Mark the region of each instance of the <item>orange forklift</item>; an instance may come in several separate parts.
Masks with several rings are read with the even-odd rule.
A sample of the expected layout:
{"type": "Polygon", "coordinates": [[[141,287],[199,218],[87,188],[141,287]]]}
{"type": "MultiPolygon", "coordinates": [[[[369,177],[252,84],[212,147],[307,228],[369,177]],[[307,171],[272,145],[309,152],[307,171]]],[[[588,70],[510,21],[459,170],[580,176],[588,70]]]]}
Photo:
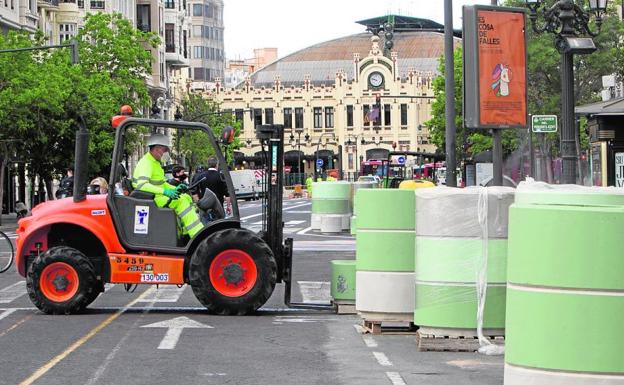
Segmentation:
{"type": "MultiPolygon", "coordinates": [[[[231,197],[235,197],[232,181],[218,141],[211,129],[203,123],[134,118],[122,113],[111,120],[116,131],[109,185],[121,184],[127,192],[122,194],[111,187],[106,195],[86,195],[88,152],[88,134],[83,120],[76,134],[74,197],[42,203],[34,208],[31,215],[18,221],[16,257],[17,270],[26,280],[29,297],[36,307],[47,314],[70,314],[82,311],[103,292],[105,283],[127,284],[176,285],[190,284],[195,296],[211,314],[240,315],[253,313],[266,303],[273,293],[276,283],[285,282],[285,300],[286,306],[319,310],[331,309],[330,305],[291,303],[291,282],[293,242],[291,238],[284,240],[282,215],[284,134],[282,125],[260,125],[255,128],[263,149],[267,192],[263,199],[263,227],[258,233],[242,228],[236,199],[232,199],[232,217],[226,219],[221,210],[214,209],[210,222],[192,238],[180,235],[178,218],[172,209],[156,207],[152,194],[133,189],[123,163],[125,142],[130,130],[144,129],[199,130],[207,136],[217,158],[231,197]]],[[[201,212],[214,206],[214,196],[203,196],[197,204],[201,212]]]]}

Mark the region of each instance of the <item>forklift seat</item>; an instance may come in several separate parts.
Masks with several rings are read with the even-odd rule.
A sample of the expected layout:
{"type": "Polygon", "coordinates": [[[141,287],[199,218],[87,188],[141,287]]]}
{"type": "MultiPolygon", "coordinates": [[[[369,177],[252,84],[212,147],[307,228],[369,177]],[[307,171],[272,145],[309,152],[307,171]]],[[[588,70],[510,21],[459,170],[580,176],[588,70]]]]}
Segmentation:
{"type": "Polygon", "coordinates": [[[159,208],[155,203],[153,199],[153,194],[143,192],[135,189],[130,196],[118,195],[114,195],[115,205],[121,222],[118,227],[123,233],[123,239],[128,243],[134,246],[171,247],[176,247],[179,245],[178,236],[178,217],[173,209],[167,208],[159,208]],[[144,216],[142,219],[140,213],[144,216]],[[144,223],[147,225],[145,229],[144,223]]]}

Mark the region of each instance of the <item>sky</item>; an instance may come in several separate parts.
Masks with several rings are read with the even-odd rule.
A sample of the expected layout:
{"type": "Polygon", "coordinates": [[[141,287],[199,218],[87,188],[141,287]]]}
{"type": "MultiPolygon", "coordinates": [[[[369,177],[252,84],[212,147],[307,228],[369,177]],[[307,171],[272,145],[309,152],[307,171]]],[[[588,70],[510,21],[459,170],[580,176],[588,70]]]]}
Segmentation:
{"type": "MultiPolygon", "coordinates": [[[[444,0],[224,0],[225,48],[227,59],[242,59],[253,58],[253,48],[278,48],[278,58],[315,44],[353,34],[364,32],[365,28],[354,21],[390,14],[389,13],[428,19],[444,24],[444,0]]],[[[461,7],[466,4],[491,4],[491,0],[453,0],[453,24],[456,29],[461,28],[461,7]]]]}

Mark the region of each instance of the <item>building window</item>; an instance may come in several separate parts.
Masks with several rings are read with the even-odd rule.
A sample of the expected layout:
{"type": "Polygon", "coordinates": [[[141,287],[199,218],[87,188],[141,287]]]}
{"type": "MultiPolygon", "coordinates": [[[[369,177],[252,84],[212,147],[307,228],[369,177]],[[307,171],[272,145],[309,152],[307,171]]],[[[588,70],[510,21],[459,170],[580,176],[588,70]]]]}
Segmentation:
{"type": "Polygon", "coordinates": [[[302,108],[295,108],[295,128],[303,128],[304,114],[304,109],[302,108]]]}
{"type": "Polygon", "coordinates": [[[175,1],[173,0],[164,0],[165,8],[170,9],[175,9],[175,1]]]}
{"type": "Polygon", "coordinates": [[[240,128],[243,129],[244,129],[244,110],[242,109],[236,109],[235,112],[235,118],[237,122],[240,122],[240,128]]]}
{"type": "Polygon", "coordinates": [[[60,24],[59,27],[60,42],[63,43],[63,42],[71,40],[76,34],[76,24],[60,24]]]}
{"type": "Polygon", "coordinates": [[[77,3],[79,8],[84,8],[84,0],[78,0],[77,3]]]}
{"type": "Polygon", "coordinates": [[[257,127],[258,125],[262,125],[262,109],[258,108],[260,109],[253,109],[254,123],[254,127],[257,127]]]}
{"type": "Polygon", "coordinates": [[[391,124],[391,105],[389,104],[385,104],[383,109],[384,115],[384,125],[386,126],[390,126],[391,124]]]}
{"type": "Polygon", "coordinates": [[[202,37],[202,25],[193,25],[192,29],[193,33],[193,37],[202,37]]]}
{"type": "Polygon", "coordinates": [[[272,124],[274,123],[273,116],[273,109],[271,108],[266,108],[265,111],[265,123],[268,124],[272,124]]]}
{"type": "Polygon", "coordinates": [[[284,128],[292,128],[292,109],[290,108],[285,108],[283,109],[284,119],[284,128]]]}
{"type": "Polygon", "coordinates": [[[399,123],[403,126],[405,126],[408,124],[407,121],[407,104],[401,104],[400,107],[400,119],[401,123],[399,123]]]}
{"type": "Polygon", "coordinates": [[[353,105],[347,105],[347,127],[353,127],[353,105]]]}
{"type": "Polygon", "coordinates": [[[93,9],[104,9],[105,7],[105,1],[90,0],[90,8],[93,9]]]}
{"type": "Polygon", "coordinates": [[[325,127],[328,128],[333,128],[334,126],[334,111],[333,107],[325,107],[325,127]]]}
{"type": "Polygon", "coordinates": [[[321,107],[314,107],[313,110],[313,123],[314,123],[313,127],[316,128],[322,128],[322,111],[321,107]]]}
{"type": "Polygon", "coordinates": [[[353,169],[354,167],[353,163],[354,163],[353,155],[355,154],[351,153],[348,153],[348,167],[349,169],[353,169]]]}
{"type": "Polygon", "coordinates": [[[137,5],[137,29],[138,29],[144,32],[151,32],[150,11],[150,5],[137,5]]]}
{"type": "Polygon", "coordinates": [[[204,75],[205,73],[204,68],[194,68],[193,70],[194,74],[193,79],[196,80],[204,80],[204,75]]]}
{"type": "Polygon", "coordinates": [[[363,124],[366,128],[371,125],[370,124],[370,123],[368,115],[370,108],[370,106],[368,105],[363,105],[363,124]]]}
{"type": "Polygon", "coordinates": [[[193,4],[193,16],[202,16],[203,14],[203,4],[193,4]]]}
{"type": "Polygon", "coordinates": [[[204,17],[209,18],[213,18],[213,9],[212,5],[208,4],[204,6],[204,17]]]}
{"type": "Polygon", "coordinates": [[[166,52],[175,53],[175,24],[170,23],[166,23],[168,24],[165,24],[165,40],[166,52]]]}

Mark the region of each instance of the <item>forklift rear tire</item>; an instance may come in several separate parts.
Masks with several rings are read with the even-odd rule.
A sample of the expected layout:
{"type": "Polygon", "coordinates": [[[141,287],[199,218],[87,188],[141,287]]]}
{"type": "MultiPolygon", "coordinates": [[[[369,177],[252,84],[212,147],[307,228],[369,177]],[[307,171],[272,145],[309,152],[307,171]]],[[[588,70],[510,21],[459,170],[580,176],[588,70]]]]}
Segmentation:
{"type": "Polygon", "coordinates": [[[70,314],[80,312],[96,298],[96,276],[94,267],[90,260],[80,251],[70,247],[58,246],[50,249],[35,259],[30,268],[27,277],[27,290],[30,298],[34,305],[46,314],[70,314]]]}
{"type": "Polygon", "coordinates": [[[214,233],[203,240],[194,253],[191,258],[189,269],[189,280],[193,291],[198,300],[206,307],[211,314],[228,315],[243,315],[252,313],[266,303],[275,289],[277,267],[273,253],[267,244],[255,234],[247,230],[241,229],[227,229],[214,233]]]}

